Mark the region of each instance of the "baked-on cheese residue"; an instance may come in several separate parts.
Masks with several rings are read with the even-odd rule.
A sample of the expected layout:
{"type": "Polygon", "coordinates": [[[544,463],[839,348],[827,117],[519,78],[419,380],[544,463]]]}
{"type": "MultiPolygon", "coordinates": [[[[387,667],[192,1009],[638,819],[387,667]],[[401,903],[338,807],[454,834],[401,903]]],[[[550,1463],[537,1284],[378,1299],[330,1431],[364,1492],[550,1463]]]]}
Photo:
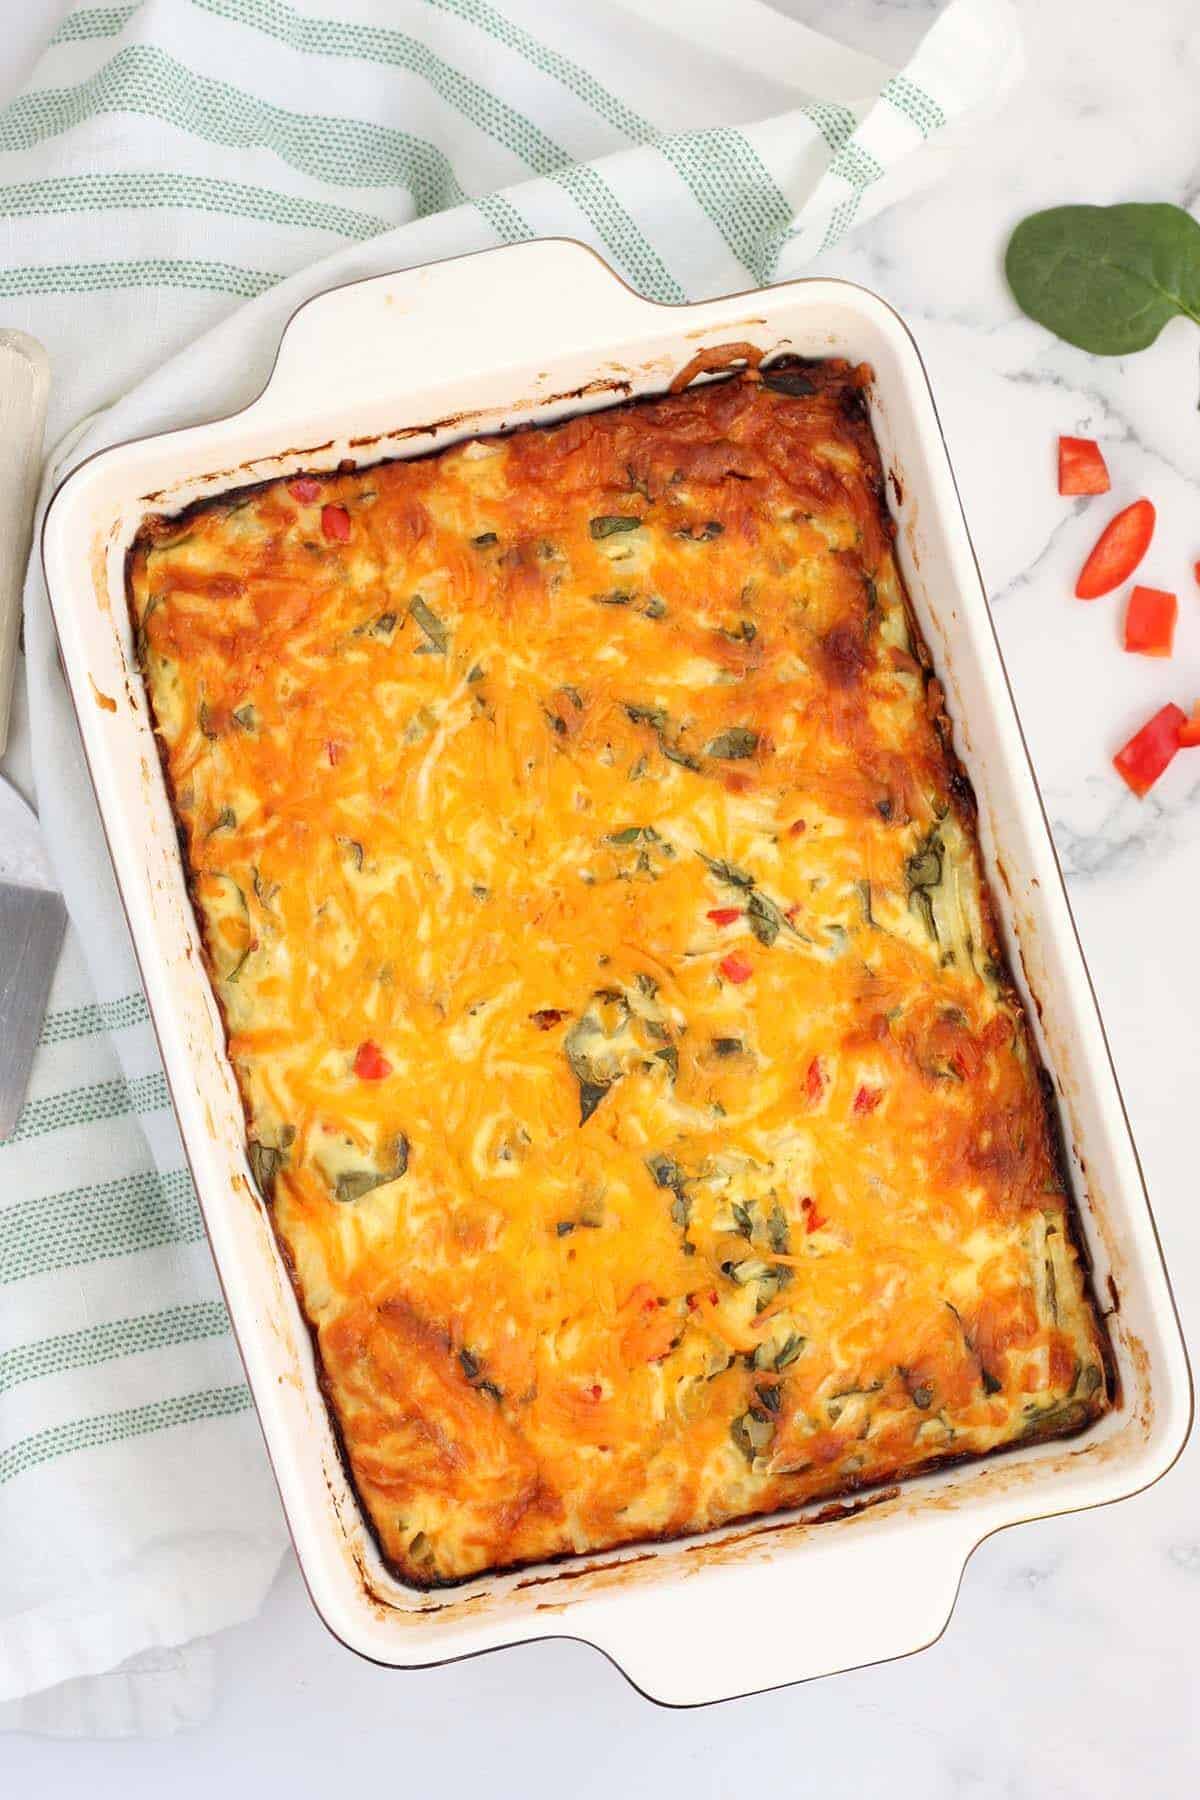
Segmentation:
{"type": "Polygon", "coordinates": [[[1081,1269],[1036,1055],[998,944],[978,858],[971,793],[948,747],[943,700],[909,616],[861,389],[867,373],[833,362],[783,366],[414,459],[239,491],[143,531],[129,565],[137,634],[210,966],[249,1123],[250,1155],[301,1298],[358,1493],[390,1565],[417,1584],[704,1527],[897,1478],[933,1463],[1078,1429],[1110,1404],[1105,1354],[1081,1269]]]}

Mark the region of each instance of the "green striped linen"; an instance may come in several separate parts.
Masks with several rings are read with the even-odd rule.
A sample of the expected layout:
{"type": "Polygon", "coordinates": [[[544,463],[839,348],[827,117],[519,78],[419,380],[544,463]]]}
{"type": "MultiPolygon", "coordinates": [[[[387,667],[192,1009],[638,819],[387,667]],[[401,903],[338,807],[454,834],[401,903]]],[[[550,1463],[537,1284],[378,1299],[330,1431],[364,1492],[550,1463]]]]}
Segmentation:
{"type": "MultiPolygon", "coordinates": [[[[41,336],[55,364],[52,441],[92,414],[63,463],[117,438],[233,409],[262,386],[285,317],[301,297],[343,278],[554,233],[586,239],[634,287],[664,303],[744,288],[788,275],[918,179],[912,154],[996,93],[1014,41],[1006,0],[953,0],[903,73],[839,52],[752,0],[730,0],[725,13],[736,62],[688,0],[584,0],[572,8],[482,0],[158,0],[145,4],[77,6],[64,19],[22,92],[0,111],[1,320],[41,336]]],[[[38,769],[42,822],[73,917],[24,1110],[0,1153],[0,1725],[31,1721],[22,1698],[71,1678],[74,1729],[161,1728],[192,1716],[201,1654],[178,1657],[171,1680],[140,1681],[141,1657],[243,1617],[257,1607],[283,1548],[283,1528],[217,1286],[62,689],[44,595],[33,571],[25,615],[31,742],[16,747],[38,769]]]]}

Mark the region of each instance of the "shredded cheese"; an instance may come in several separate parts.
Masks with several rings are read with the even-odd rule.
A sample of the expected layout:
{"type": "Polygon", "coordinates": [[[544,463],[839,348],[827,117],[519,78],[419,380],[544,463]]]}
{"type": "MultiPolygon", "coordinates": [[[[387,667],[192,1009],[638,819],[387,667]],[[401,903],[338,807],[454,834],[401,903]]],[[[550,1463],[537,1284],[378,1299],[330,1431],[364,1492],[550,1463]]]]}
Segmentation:
{"type": "Polygon", "coordinates": [[[645,1537],[684,1533],[1084,1425],[1109,1403],[1105,1352],[1078,1259],[1035,1054],[994,930],[969,801],[901,584],[858,372],[832,362],[734,380],[408,461],[241,492],[144,530],[131,560],[131,605],[204,942],[248,1119],[251,1158],[316,1337],[328,1391],[364,1508],[392,1566],[418,1584],[645,1537]]]}

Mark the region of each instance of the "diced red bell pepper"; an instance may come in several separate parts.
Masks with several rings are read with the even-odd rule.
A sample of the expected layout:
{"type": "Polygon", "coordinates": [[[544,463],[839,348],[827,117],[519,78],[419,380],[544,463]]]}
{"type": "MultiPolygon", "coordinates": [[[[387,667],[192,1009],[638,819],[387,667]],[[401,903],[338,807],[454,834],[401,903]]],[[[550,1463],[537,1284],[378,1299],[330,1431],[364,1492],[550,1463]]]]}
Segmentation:
{"type": "Polygon", "coordinates": [[[383,1079],[392,1073],[392,1066],[374,1042],[367,1040],[358,1046],[353,1065],[354,1072],[360,1079],[373,1081],[383,1079]]]}
{"type": "Polygon", "coordinates": [[[1113,758],[1114,767],[1129,787],[1139,798],[1145,795],[1168,767],[1180,746],[1181,728],[1188,722],[1182,709],[1172,703],[1163,707],[1137,732],[1113,758]]]}
{"type": "Polygon", "coordinates": [[[530,1016],[532,1020],[540,1030],[547,1031],[551,1029],[562,1021],[566,1014],[563,1010],[552,1008],[541,1008],[533,1012],[530,1016]]]}
{"type": "Polygon", "coordinates": [[[853,1109],[856,1114],[868,1114],[876,1109],[882,1097],[881,1090],[863,1085],[858,1088],[853,1101],[853,1109]]]}
{"type": "Polygon", "coordinates": [[[1200,584],[1200,559],[1193,566],[1193,574],[1198,584],[1200,584]]]}
{"type": "Polygon", "coordinates": [[[288,484],[288,492],[298,501],[305,504],[311,503],[319,498],[322,490],[320,482],[310,477],[302,477],[288,484]]]}
{"type": "Polygon", "coordinates": [[[823,1066],[819,1057],[815,1057],[810,1061],[805,1078],[805,1088],[808,1098],[815,1103],[821,1098],[825,1085],[825,1076],[823,1066]]]}
{"type": "Polygon", "coordinates": [[[1194,703],[1191,716],[1185,719],[1179,729],[1178,742],[1180,748],[1200,747],[1200,700],[1194,703]]]}
{"type": "Polygon", "coordinates": [[[1110,478],[1104,458],[1095,440],[1060,435],[1058,457],[1058,491],[1062,496],[1095,495],[1110,491],[1110,478]]]}
{"type": "Polygon", "coordinates": [[[1108,593],[1129,577],[1145,555],[1153,535],[1156,519],[1155,508],[1148,499],[1142,498],[1120,512],[1105,527],[1085,563],[1076,584],[1075,593],[1078,598],[1091,600],[1108,593]]]}
{"type": "Polygon", "coordinates": [[[351,525],[350,516],[345,508],[335,505],[327,505],[322,508],[321,518],[323,532],[326,538],[341,542],[349,541],[351,525]]]}
{"type": "Polygon", "coordinates": [[[1126,616],[1124,646],[1127,651],[1153,656],[1164,657],[1171,655],[1178,608],[1177,596],[1167,591],[1136,585],[1132,591],[1126,616]]]}
{"type": "Polygon", "coordinates": [[[708,919],[719,926],[725,926],[733,923],[742,917],[742,909],[737,907],[725,907],[708,910],[707,915],[708,919]]]}
{"type": "Polygon", "coordinates": [[[748,980],[753,973],[753,966],[746,958],[735,952],[723,958],[718,965],[720,971],[730,983],[741,984],[748,980]]]}

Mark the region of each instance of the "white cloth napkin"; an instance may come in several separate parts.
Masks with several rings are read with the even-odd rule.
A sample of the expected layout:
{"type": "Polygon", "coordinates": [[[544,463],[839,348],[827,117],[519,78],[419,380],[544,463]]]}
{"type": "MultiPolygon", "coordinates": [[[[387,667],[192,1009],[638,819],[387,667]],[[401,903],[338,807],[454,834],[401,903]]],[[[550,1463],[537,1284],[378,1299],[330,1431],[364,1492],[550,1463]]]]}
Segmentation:
{"type": "MultiPolygon", "coordinates": [[[[835,45],[753,0],[373,0],[293,6],[284,0],[144,0],[71,12],[19,97],[0,113],[0,295],[4,319],[42,337],[55,369],[51,434],[68,432],[48,479],[104,443],[234,410],[263,385],[285,319],[303,297],[341,280],[538,234],[590,241],[633,286],[675,302],[779,279],[936,169],[936,153],[1014,78],[1020,51],[1008,0],[952,0],[903,73],[835,45]]],[[[205,1245],[61,677],[38,568],[26,591],[28,714],[12,767],[35,773],[43,831],[73,919],[28,1100],[13,1137],[0,1148],[0,1724],[96,1734],[164,1730],[204,1712],[212,1674],[208,1647],[193,1643],[257,1609],[285,1544],[282,1520],[205,1245]]]]}

